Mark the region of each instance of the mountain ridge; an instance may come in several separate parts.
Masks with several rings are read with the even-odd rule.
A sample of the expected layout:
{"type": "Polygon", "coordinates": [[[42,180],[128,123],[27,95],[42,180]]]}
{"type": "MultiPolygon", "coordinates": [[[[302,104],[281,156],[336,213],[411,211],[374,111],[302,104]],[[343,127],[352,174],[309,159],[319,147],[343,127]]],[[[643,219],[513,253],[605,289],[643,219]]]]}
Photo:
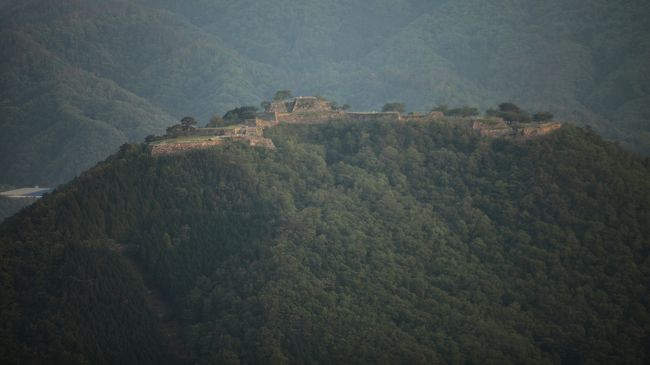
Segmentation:
{"type": "Polygon", "coordinates": [[[28,80],[38,71],[13,64],[19,60],[28,65],[39,51],[32,48],[8,48],[3,63],[3,94],[7,108],[1,124],[13,141],[29,139],[33,152],[3,143],[3,152],[15,150],[17,161],[5,158],[0,167],[9,173],[2,183],[14,185],[53,185],[64,182],[114,151],[124,140],[137,141],[149,134],[156,134],[173,120],[191,114],[205,122],[213,115],[241,105],[255,105],[278,89],[292,88],[297,94],[325,94],[328,98],[352,105],[356,110],[377,110],[387,101],[404,101],[411,110],[425,112],[439,104],[467,105],[483,109],[508,99],[528,109],[548,110],[561,118],[590,125],[605,135],[638,152],[647,153],[647,76],[648,30],[642,14],[650,14],[647,4],[637,0],[613,7],[603,0],[586,6],[578,1],[516,4],[504,0],[492,3],[405,0],[400,2],[337,1],[326,6],[313,1],[287,7],[285,0],[279,0],[260,6],[254,2],[183,2],[183,6],[163,0],[98,2],[94,0],[51,2],[36,0],[27,2],[6,1],[0,11],[1,31],[26,35],[73,72],[63,73],[51,66],[40,70],[41,78],[51,80],[65,78],[68,89],[38,94],[43,85],[34,85],[28,80]],[[60,162],[49,161],[59,151],[52,137],[33,138],[49,114],[62,133],[74,133],[74,125],[83,124],[90,141],[78,141],[85,151],[95,142],[103,145],[101,152],[81,156],[57,173],[60,162]],[[112,82],[129,94],[120,108],[109,95],[86,95],[86,84],[112,82]],[[65,113],[52,114],[47,105],[19,103],[16,96],[42,99],[41,103],[71,104],[99,123],[65,113]],[[105,133],[111,136],[100,142],[91,136],[105,133]],[[134,113],[129,123],[124,124],[125,113],[134,113]],[[119,129],[105,132],[107,125],[117,125],[119,129]],[[149,121],[135,130],[131,123],[141,124],[144,119],[149,121]],[[88,77],[99,77],[102,81],[87,81],[88,77]],[[93,112],[100,107],[105,113],[93,112]]]}

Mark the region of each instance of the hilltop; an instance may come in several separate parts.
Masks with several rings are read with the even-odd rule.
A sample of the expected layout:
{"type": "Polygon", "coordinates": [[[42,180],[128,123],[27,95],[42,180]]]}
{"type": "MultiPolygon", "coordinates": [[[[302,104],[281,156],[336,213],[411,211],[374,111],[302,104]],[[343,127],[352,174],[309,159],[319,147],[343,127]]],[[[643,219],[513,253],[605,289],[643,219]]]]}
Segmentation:
{"type": "Polygon", "coordinates": [[[650,167],[648,160],[632,155],[588,130],[568,125],[540,138],[492,138],[453,123],[391,122],[362,123],[341,121],[322,124],[280,124],[264,131],[276,149],[252,148],[234,142],[219,148],[153,157],[147,144],[125,144],[119,152],[0,225],[0,353],[6,362],[89,363],[280,363],[647,363],[650,230],[650,167]]]}
{"type": "MultiPolygon", "coordinates": [[[[563,124],[553,120],[553,114],[546,112],[539,112],[531,119],[528,113],[512,103],[501,103],[498,109],[491,109],[482,117],[476,108],[467,107],[450,109],[446,106],[442,106],[426,114],[412,113],[404,114],[394,110],[385,110],[381,112],[348,112],[322,97],[301,96],[293,98],[281,99],[270,102],[262,102],[265,107],[264,112],[257,112],[257,108],[250,106],[243,106],[232,110],[225,114],[223,118],[215,116],[212,122],[202,128],[196,128],[197,121],[192,117],[184,117],[179,124],[167,128],[167,133],[162,136],[151,136],[147,138],[153,156],[163,155],[200,149],[207,149],[233,142],[242,142],[249,145],[275,149],[273,140],[265,136],[264,130],[282,124],[303,125],[325,124],[336,122],[348,122],[356,124],[403,123],[409,122],[428,123],[442,123],[464,128],[479,136],[529,138],[544,136],[561,128],[563,124]]],[[[385,108],[401,107],[402,103],[386,103],[385,108]]],[[[286,90],[277,93],[290,93],[286,90]]]]}
{"type": "Polygon", "coordinates": [[[527,109],[549,110],[562,119],[590,125],[605,137],[620,140],[623,147],[648,153],[648,77],[650,5],[644,0],[635,0],[617,4],[605,0],[500,1],[482,3],[470,0],[357,0],[305,1],[271,0],[261,6],[258,0],[225,1],[123,0],[11,0],[0,3],[0,92],[2,97],[0,125],[0,183],[15,186],[57,186],[112,154],[123,143],[140,141],[146,135],[163,133],[165,127],[189,113],[204,123],[215,113],[221,114],[239,105],[255,103],[281,86],[306,95],[318,93],[350,104],[356,110],[378,110],[386,100],[403,100],[410,110],[424,113],[437,104],[469,104],[483,109],[507,99],[527,109]]]}

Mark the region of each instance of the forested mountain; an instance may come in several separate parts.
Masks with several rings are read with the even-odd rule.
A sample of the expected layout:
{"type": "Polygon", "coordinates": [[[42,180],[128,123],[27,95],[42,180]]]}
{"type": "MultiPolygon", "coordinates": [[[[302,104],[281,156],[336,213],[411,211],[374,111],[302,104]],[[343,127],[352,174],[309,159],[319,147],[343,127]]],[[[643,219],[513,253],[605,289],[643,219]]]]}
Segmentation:
{"type": "Polygon", "coordinates": [[[452,123],[336,123],[319,125],[282,125],[266,130],[278,150],[254,148],[233,144],[206,151],[151,157],[145,145],[123,145],[121,151],[0,225],[0,355],[6,363],[156,363],[160,362],[219,363],[648,363],[649,337],[650,163],[600,138],[594,132],[568,125],[550,135],[534,139],[481,138],[452,123]],[[168,302],[170,317],[159,320],[149,302],[142,278],[168,302]]]}
{"type": "Polygon", "coordinates": [[[647,21],[650,11],[648,1],[524,1],[494,0],[424,1],[420,0],[380,1],[272,1],[68,0],[7,0],[0,3],[0,96],[1,185],[55,185],[65,181],[115,150],[121,143],[155,133],[189,113],[204,122],[214,113],[247,104],[257,105],[278,89],[293,89],[295,94],[320,94],[362,110],[378,110],[385,101],[404,101],[410,110],[425,111],[441,103],[485,108],[509,100],[530,109],[549,110],[564,119],[591,125],[607,137],[620,140],[625,147],[649,153],[648,131],[650,31],[647,21]]]}
{"type": "Polygon", "coordinates": [[[55,184],[63,182],[113,152],[121,144],[127,141],[140,140],[147,134],[159,133],[174,122],[177,116],[194,110],[204,115],[224,109],[241,100],[260,100],[255,87],[245,80],[253,77],[263,80],[268,72],[251,72],[254,67],[246,68],[246,61],[220,46],[217,40],[171,14],[140,6],[136,3],[119,1],[41,1],[28,1],[2,9],[2,113],[2,153],[0,164],[6,184],[55,184]]]}

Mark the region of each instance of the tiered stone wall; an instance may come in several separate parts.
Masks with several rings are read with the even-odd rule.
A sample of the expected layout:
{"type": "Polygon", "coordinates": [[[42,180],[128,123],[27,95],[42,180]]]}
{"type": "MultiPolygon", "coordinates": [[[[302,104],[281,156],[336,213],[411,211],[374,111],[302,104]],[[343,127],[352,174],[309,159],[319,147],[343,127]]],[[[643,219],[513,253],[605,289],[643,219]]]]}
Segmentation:
{"type": "Polygon", "coordinates": [[[224,144],[224,139],[220,138],[214,138],[214,139],[192,143],[167,143],[155,144],[151,146],[151,155],[154,156],[166,155],[168,154],[184,152],[197,149],[208,149],[220,145],[224,144]]]}
{"type": "Polygon", "coordinates": [[[232,136],[216,137],[203,141],[179,143],[167,143],[155,144],[151,146],[151,156],[157,156],[185,152],[187,151],[201,149],[209,149],[230,142],[242,142],[251,146],[272,149],[276,148],[272,140],[258,135],[236,135],[232,136]]]}
{"type": "Polygon", "coordinates": [[[383,112],[381,113],[345,113],[345,120],[349,121],[358,122],[368,123],[375,122],[399,122],[401,119],[399,112],[383,112]]]}
{"type": "Polygon", "coordinates": [[[273,101],[268,109],[268,112],[273,112],[284,113],[289,112],[291,102],[283,101],[273,101]]]}
{"type": "Polygon", "coordinates": [[[273,120],[256,118],[255,121],[255,127],[265,129],[263,128],[268,128],[277,125],[278,123],[277,119],[275,117],[275,112],[273,120]]]}
{"type": "Polygon", "coordinates": [[[314,97],[295,97],[292,107],[289,111],[294,113],[298,112],[314,112],[333,111],[331,104],[327,100],[321,99],[314,97]]]}
{"type": "Polygon", "coordinates": [[[493,118],[491,119],[476,120],[472,121],[471,128],[481,136],[499,137],[504,136],[516,136],[529,138],[533,137],[546,135],[562,127],[562,123],[558,122],[536,123],[532,123],[520,125],[514,124],[514,126],[506,122],[500,118],[493,118]]]}
{"type": "Polygon", "coordinates": [[[351,113],[340,111],[321,111],[319,112],[282,113],[276,113],[278,122],[282,123],[297,124],[317,124],[335,121],[345,121],[369,123],[370,122],[400,122],[400,114],[396,112],[376,113],[351,113]]]}
{"type": "Polygon", "coordinates": [[[513,128],[509,125],[502,119],[498,118],[493,119],[481,120],[473,120],[471,128],[481,136],[485,136],[496,137],[510,135],[514,134],[513,128]]]}
{"type": "Polygon", "coordinates": [[[276,112],[258,112],[256,115],[256,119],[272,122],[273,121],[277,121],[277,119],[276,112]]]}
{"type": "Polygon", "coordinates": [[[424,122],[430,122],[436,120],[440,120],[444,119],[444,114],[441,112],[434,111],[427,114],[409,114],[405,116],[401,116],[401,120],[409,121],[424,122]]]}
{"type": "Polygon", "coordinates": [[[224,134],[224,133],[223,129],[219,128],[198,128],[193,130],[187,135],[200,136],[219,136],[224,134]]]}
{"type": "Polygon", "coordinates": [[[518,130],[519,134],[524,137],[532,137],[544,135],[548,134],[562,127],[562,124],[558,122],[550,122],[546,123],[542,123],[537,125],[526,126],[518,130]]]}
{"type": "Polygon", "coordinates": [[[322,111],[320,112],[312,112],[290,113],[277,113],[277,121],[281,123],[298,124],[312,124],[325,123],[330,121],[339,120],[345,120],[346,113],[342,112],[334,111],[322,111]]]}

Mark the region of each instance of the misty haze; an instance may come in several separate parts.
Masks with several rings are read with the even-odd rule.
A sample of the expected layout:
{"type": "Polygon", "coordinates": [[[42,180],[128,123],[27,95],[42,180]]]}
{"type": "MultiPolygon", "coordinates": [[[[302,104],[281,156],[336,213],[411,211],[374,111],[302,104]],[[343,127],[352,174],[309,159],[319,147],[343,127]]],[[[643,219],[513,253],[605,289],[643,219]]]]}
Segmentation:
{"type": "Polygon", "coordinates": [[[641,0],[621,1],[333,0],[329,1],[247,0],[1,0],[0,5],[0,354],[1,363],[218,364],[366,364],[649,363],[650,337],[650,3],[641,0]]]}

